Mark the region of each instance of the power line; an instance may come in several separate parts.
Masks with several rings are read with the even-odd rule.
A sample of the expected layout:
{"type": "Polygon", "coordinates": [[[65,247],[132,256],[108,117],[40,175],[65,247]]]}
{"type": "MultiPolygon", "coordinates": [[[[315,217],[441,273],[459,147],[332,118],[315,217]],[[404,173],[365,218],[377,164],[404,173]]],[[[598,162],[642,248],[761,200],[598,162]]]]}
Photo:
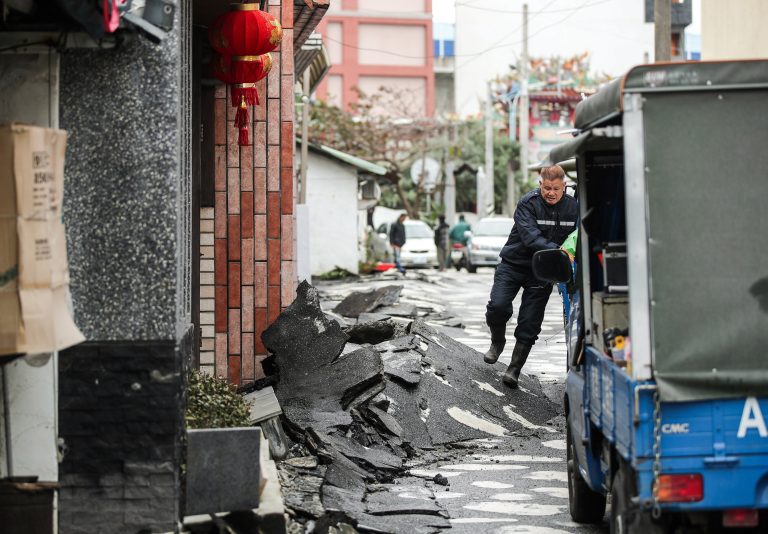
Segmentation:
{"type": "MultiPolygon", "coordinates": [[[[365,51],[378,52],[398,57],[413,59],[434,59],[443,56],[425,55],[416,56],[397,53],[390,50],[362,47],[345,43],[342,41],[331,38],[326,35],[322,38],[340,44],[345,47],[365,51]]],[[[500,40],[493,43],[490,47],[478,52],[467,54],[455,54],[451,57],[475,57],[497,48],[519,44],[519,42],[506,44],[498,46],[500,43],[511,36],[520,29],[520,25],[503,36],[500,40]]],[[[559,0],[552,0],[546,5],[548,6],[559,0]]]]}
{"type": "MultiPolygon", "coordinates": [[[[464,66],[486,52],[499,48],[510,46],[514,46],[521,43],[522,40],[510,44],[500,45],[504,40],[513,35],[523,27],[522,23],[514,29],[501,39],[494,43],[490,47],[478,54],[476,54],[470,59],[468,59],[455,68],[459,68],[464,66]]],[[[550,0],[542,9],[544,10],[559,0],[550,0]]],[[[536,12],[531,16],[529,17],[529,21],[536,17],[540,12],[536,12]]]]}
{"type": "MultiPolygon", "coordinates": [[[[544,26],[540,28],[535,32],[533,34],[529,35],[529,39],[541,33],[545,30],[562,23],[575,14],[580,8],[585,6],[590,0],[585,0],[585,2],[578,7],[576,11],[573,11],[561,19],[551,24],[544,26]]],[[[520,41],[499,46],[498,48],[520,44],[522,41],[521,39],[520,41]]],[[[473,59],[469,59],[457,67],[457,69],[465,65],[469,62],[474,60],[476,58],[471,58],[473,59]]],[[[466,103],[466,99],[462,104],[462,106],[466,103]]],[[[472,97],[468,96],[467,100],[472,97]]],[[[529,17],[529,21],[533,17],[529,17]]],[[[551,5],[551,3],[547,5],[551,5]]]]}
{"type": "MultiPolygon", "coordinates": [[[[573,8],[565,8],[546,10],[546,7],[541,10],[528,12],[530,15],[539,14],[558,13],[570,11],[601,4],[608,2],[613,0],[595,0],[597,1],[573,8]]],[[[522,11],[491,8],[478,6],[473,6],[468,2],[466,3],[457,3],[456,6],[466,7],[475,10],[509,14],[522,14],[522,11]]]]}
{"type": "MultiPolygon", "coordinates": [[[[358,50],[383,53],[383,54],[410,59],[436,59],[444,56],[436,56],[432,54],[416,55],[401,54],[390,50],[364,47],[349,44],[325,35],[322,37],[326,40],[340,44],[344,47],[358,50]]],[[[541,10],[534,12],[530,12],[529,20],[540,14],[546,13],[567,12],[571,12],[567,16],[556,23],[548,25],[535,32],[531,37],[537,35],[542,30],[553,26],[565,20],[582,8],[607,2],[613,0],[600,0],[590,3],[590,0],[586,0],[583,4],[575,7],[547,11],[547,8],[559,0],[551,0],[541,10]]],[[[520,44],[521,40],[510,43],[501,44],[507,39],[516,33],[523,25],[519,25],[487,48],[475,53],[459,54],[455,54],[450,57],[459,58],[471,58],[456,67],[459,68],[465,65],[473,59],[493,50],[520,44]]],[[[512,11],[506,11],[506,13],[517,13],[512,11]]]]}

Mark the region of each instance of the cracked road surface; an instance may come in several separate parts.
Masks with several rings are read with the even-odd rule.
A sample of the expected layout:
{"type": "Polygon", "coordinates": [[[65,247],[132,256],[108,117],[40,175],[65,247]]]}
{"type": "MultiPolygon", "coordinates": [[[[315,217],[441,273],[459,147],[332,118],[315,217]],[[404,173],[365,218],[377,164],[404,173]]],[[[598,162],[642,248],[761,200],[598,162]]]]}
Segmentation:
{"type": "MultiPolygon", "coordinates": [[[[539,399],[542,409],[551,410],[552,403],[561,407],[565,375],[565,354],[560,297],[554,292],[549,302],[541,333],[522,372],[542,385],[526,392],[509,391],[497,382],[476,384],[477,388],[495,396],[505,396],[510,401],[504,411],[511,421],[505,429],[491,428],[459,412],[449,413],[458,423],[474,429],[482,428],[487,437],[436,448],[433,452],[407,462],[410,476],[427,479],[427,492],[414,491],[408,479],[397,480],[391,491],[398,501],[436,500],[448,513],[452,532],[537,533],[547,534],[568,533],[608,533],[608,524],[586,526],[573,523],[568,512],[568,496],[566,475],[564,419],[561,414],[541,425],[515,415],[515,397],[525,393],[539,399]]],[[[450,337],[482,353],[488,348],[489,335],[484,322],[485,307],[492,283],[493,269],[480,269],[477,274],[451,271],[443,273],[410,271],[405,279],[318,284],[320,291],[337,294],[394,283],[404,285],[399,303],[433,308],[461,319],[464,328],[436,327],[450,337]]],[[[515,314],[508,326],[508,345],[494,368],[499,378],[508,365],[512,348],[515,314]]],[[[514,305],[515,312],[519,309],[519,296],[514,305]]]]}

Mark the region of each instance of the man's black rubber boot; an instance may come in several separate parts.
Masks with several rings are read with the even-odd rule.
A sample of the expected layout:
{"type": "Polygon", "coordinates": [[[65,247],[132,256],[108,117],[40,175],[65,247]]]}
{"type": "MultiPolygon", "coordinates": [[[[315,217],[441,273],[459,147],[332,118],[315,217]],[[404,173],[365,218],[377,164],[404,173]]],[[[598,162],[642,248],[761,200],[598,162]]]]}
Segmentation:
{"type": "Polygon", "coordinates": [[[498,360],[505,346],[506,341],[505,336],[506,324],[502,327],[494,326],[490,327],[491,335],[491,345],[487,352],[485,353],[484,358],[485,363],[491,364],[495,364],[498,360]]]}
{"type": "Polygon", "coordinates": [[[484,359],[485,363],[491,364],[495,364],[498,360],[503,350],[505,345],[505,340],[500,342],[492,342],[490,347],[484,355],[484,359]]]}
{"type": "Polygon", "coordinates": [[[512,388],[517,388],[521,370],[525,363],[532,347],[517,342],[513,350],[510,364],[503,376],[502,380],[504,384],[512,388]]]}

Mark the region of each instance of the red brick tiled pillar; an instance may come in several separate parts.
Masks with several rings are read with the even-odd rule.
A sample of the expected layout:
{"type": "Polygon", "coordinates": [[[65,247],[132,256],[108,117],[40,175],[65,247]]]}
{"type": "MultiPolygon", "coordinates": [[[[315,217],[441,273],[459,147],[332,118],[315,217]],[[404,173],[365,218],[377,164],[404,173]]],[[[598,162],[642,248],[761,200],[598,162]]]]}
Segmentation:
{"type": "Polygon", "coordinates": [[[260,363],[268,354],[261,340],[261,333],[295,297],[296,279],[294,264],[294,224],[293,119],[294,115],[293,30],[293,0],[270,0],[269,11],[283,23],[283,39],[280,48],[272,54],[274,62],[270,75],[257,86],[262,104],[251,108],[253,124],[250,133],[251,146],[238,147],[238,132],[234,125],[234,111],[226,86],[217,87],[215,105],[215,207],[214,214],[215,328],[214,354],[216,375],[227,377],[232,384],[239,385],[264,377],[260,363]]]}

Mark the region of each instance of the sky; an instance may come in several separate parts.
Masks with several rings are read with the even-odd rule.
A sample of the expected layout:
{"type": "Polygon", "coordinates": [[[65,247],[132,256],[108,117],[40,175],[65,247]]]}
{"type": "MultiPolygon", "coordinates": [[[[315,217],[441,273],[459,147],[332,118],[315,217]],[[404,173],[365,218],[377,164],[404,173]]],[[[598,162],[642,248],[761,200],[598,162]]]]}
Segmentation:
{"type": "MultiPolygon", "coordinates": [[[[455,23],[457,6],[467,6],[458,10],[466,20],[456,31],[455,51],[456,55],[455,86],[457,111],[462,114],[474,114],[485,94],[484,80],[493,76],[519,54],[521,47],[519,35],[515,34],[522,22],[514,15],[524,2],[529,5],[529,50],[534,56],[561,55],[574,51],[590,51],[590,66],[596,75],[618,76],[632,66],[644,62],[646,53],[653,57],[653,25],[644,23],[645,0],[432,0],[433,20],[437,23],[455,23]],[[546,31],[553,31],[554,38],[546,38],[546,31]],[[537,15],[547,12],[547,17],[537,15]]],[[[686,30],[687,35],[700,34],[701,0],[683,0],[691,3],[693,22],[686,30]]],[[[700,46],[700,38],[690,38],[687,50],[695,52],[700,46]]]]}
{"type": "MultiPolygon", "coordinates": [[[[435,22],[454,23],[455,21],[455,17],[454,6],[455,0],[432,0],[433,19],[435,22]]],[[[463,2],[467,0],[459,0],[463,2]]]]}
{"type": "MultiPolygon", "coordinates": [[[[432,0],[433,19],[436,22],[455,23],[455,18],[454,5],[456,0],[432,0]]],[[[701,0],[688,0],[692,2],[693,19],[691,25],[686,28],[686,33],[697,34],[701,34],[701,0]]],[[[504,0],[498,0],[500,6],[502,6],[507,2],[504,0]]],[[[474,0],[457,0],[461,2],[470,3],[474,0]]],[[[644,1],[642,0],[633,0],[636,1],[644,1]]]]}

